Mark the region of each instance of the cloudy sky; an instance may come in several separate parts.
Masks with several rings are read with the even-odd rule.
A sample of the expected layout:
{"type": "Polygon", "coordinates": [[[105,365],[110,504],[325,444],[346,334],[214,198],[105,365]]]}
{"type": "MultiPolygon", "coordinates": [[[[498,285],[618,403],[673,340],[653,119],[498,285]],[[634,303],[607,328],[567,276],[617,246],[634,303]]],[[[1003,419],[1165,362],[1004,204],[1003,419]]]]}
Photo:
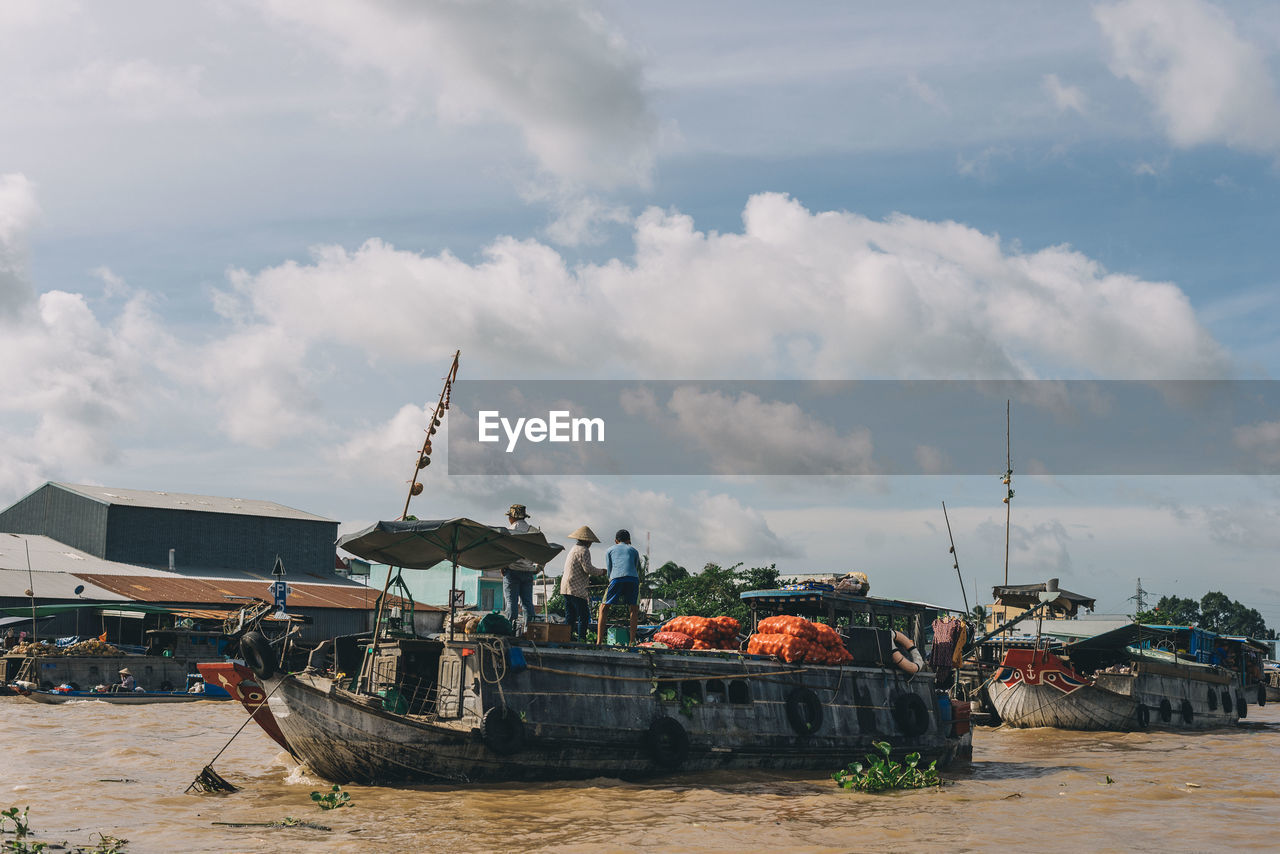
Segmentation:
{"type": "MultiPolygon", "coordinates": [[[[48,480],[272,499],[354,525],[399,513],[429,406],[455,349],[464,379],[1270,379],[1280,372],[1280,291],[1275,281],[1280,149],[1280,9],[1273,4],[1156,0],[1071,4],[812,4],[225,0],[199,5],[51,1],[0,6],[0,501],[7,503],[48,480]]],[[[946,500],[971,596],[1003,577],[1003,459],[990,460],[991,477],[450,477],[438,463],[412,512],[496,519],[518,500],[553,534],[580,526],[649,532],[655,561],[777,563],[787,572],[867,570],[876,592],[960,604],[940,507],[946,500]]],[[[1125,611],[1134,587],[1198,597],[1212,587],[1253,604],[1280,625],[1280,584],[1272,580],[1280,535],[1274,477],[1017,477],[1010,576],[1016,583],[1055,575],[1108,611],[1125,611]]],[[[848,442],[855,456],[877,441],[853,423],[841,430],[795,433],[794,443],[848,442]]],[[[1258,424],[1256,441],[1276,445],[1280,424],[1258,424]]],[[[761,417],[776,446],[788,424],[761,417]]]]}

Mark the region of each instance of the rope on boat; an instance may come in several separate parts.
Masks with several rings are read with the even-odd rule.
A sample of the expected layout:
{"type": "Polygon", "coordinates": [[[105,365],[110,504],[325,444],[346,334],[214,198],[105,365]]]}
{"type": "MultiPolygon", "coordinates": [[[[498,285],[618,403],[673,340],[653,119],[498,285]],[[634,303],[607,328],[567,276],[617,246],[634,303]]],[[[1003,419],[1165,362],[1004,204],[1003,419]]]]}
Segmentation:
{"type": "Polygon", "coordinates": [[[184,792],[191,793],[195,790],[207,794],[223,792],[227,793],[236,792],[238,788],[224,779],[214,771],[212,766],[216,761],[255,716],[257,712],[265,706],[268,700],[283,683],[283,678],[277,684],[250,712],[246,719],[211,760],[203,767],[201,771],[184,792]]]}

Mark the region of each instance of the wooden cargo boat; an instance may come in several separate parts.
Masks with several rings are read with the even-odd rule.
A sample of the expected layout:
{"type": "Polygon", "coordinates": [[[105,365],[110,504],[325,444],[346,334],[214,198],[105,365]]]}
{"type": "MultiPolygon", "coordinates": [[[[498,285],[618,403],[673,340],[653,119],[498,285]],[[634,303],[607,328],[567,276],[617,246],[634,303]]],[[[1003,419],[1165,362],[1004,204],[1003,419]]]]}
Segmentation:
{"type": "MultiPolygon", "coordinates": [[[[602,647],[586,644],[541,645],[497,636],[373,639],[345,657],[339,644],[333,674],[278,674],[277,656],[252,656],[252,662],[287,746],[315,772],[337,782],[473,782],[643,776],[726,769],[834,769],[871,751],[873,741],[890,741],[896,758],[914,751],[941,765],[972,754],[967,720],[956,725],[927,668],[914,672],[892,663],[895,632],[922,644],[926,622],[939,610],[932,606],[817,591],[762,591],[745,595],[754,617],[785,611],[842,622],[855,662],[846,665],[790,664],[737,652],[602,647]]],[[[443,557],[476,568],[507,565],[517,554],[543,563],[558,550],[537,534],[517,534],[466,520],[387,522],[341,541],[351,553],[407,568],[433,565],[443,557]],[[461,541],[479,545],[458,550],[461,541]]]]}
{"type": "Polygon", "coordinates": [[[1051,727],[1063,729],[1128,731],[1153,726],[1176,729],[1203,729],[1235,725],[1247,712],[1247,700],[1234,672],[1223,667],[1186,659],[1146,646],[1153,638],[1170,636],[1160,629],[1133,624],[1076,643],[1008,649],[987,688],[990,701],[1004,723],[1016,727],[1051,727]]]}
{"type": "Polygon", "coordinates": [[[987,696],[1004,723],[1016,727],[1048,727],[1077,730],[1130,730],[1140,727],[1140,703],[1134,697],[1096,685],[1093,681],[1075,671],[1069,664],[1047,650],[1014,648],[1007,651],[998,670],[987,684],[987,696]]]}

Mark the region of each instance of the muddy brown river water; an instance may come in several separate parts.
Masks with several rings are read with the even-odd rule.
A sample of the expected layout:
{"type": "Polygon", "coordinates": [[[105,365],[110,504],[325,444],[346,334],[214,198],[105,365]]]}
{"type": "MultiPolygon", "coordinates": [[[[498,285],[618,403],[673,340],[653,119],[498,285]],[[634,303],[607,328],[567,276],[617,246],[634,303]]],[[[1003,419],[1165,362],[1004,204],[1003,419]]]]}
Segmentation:
{"type": "Polygon", "coordinates": [[[215,764],[221,774],[243,790],[223,796],[188,796],[183,789],[244,721],[238,703],[121,707],[89,702],[49,707],[18,698],[0,698],[0,808],[28,806],[36,839],[84,844],[98,831],[130,840],[128,852],[466,852],[551,850],[592,852],[805,851],[1105,851],[1212,852],[1280,850],[1280,705],[1254,706],[1240,728],[1196,734],[1165,733],[1093,734],[1037,730],[978,729],[972,766],[949,775],[944,789],[871,796],[837,789],[823,774],[712,774],[638,784],[609,779],[570,783],[459,788],[425,786],[403,789],[349,786],[353,806],[323,813],[308,796],[328,784],[307,774],[251,723],[215,764]],[[288,816],[326,825],[332,830],[221,826],[213,822],[271,822],[288,816]]]}

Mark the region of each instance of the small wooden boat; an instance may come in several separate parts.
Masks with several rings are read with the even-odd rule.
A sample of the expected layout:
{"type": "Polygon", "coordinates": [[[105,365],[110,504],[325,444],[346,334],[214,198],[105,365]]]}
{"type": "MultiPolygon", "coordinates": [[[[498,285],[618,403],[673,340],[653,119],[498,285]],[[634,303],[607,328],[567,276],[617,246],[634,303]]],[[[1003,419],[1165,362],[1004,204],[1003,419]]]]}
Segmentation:
{"type": "Polygon", "coordinates": [[[183,692],[121,692],[107,693],[74,691],[64,692],[36,689],[22,692],[27,699],[42,704],[58,705],[73,702],[101,702],[118,705],[138,705],[160,703],[185,703],[205,701],[223,701],[231,699],[229,695],[214,692],[195,694],[183,692]]]}

